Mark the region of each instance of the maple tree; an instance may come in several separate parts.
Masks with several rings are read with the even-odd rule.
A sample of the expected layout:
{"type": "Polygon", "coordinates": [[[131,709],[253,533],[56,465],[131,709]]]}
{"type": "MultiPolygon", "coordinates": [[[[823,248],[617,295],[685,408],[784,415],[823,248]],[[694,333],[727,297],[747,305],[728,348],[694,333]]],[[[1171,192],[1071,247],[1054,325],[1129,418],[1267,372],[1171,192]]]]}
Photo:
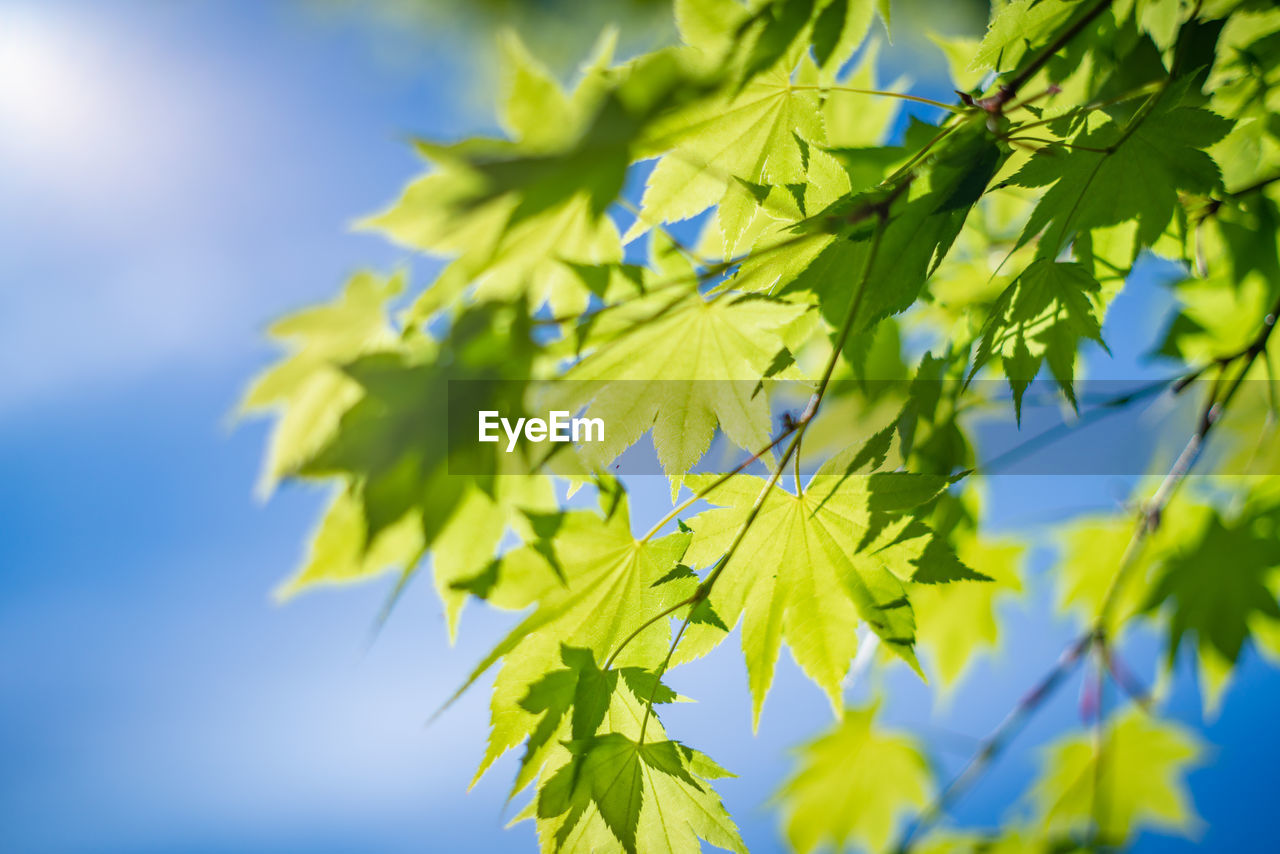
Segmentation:
{"type": "Polygon", "coordinates": [[[1206,705],[1215,706],[1246,649],[1280,657],[1280,490],[1275,486],[1278,347],[1269,345],[1280,308],[1280,126],[1280,9],[1251,0],[1009,0],[997,3],[983,39],[936,39],[951,65],[955,100],[935,102],[874,79],[880,30],[893,26],[884,0],[674,0],[679,43],[619,62],[608,33],[568,89],[509,33],[500,117],[506,137],[417,143],[428,170],[364,226],[446,263],[406,304],[404,275],[356,274],[337,301],[292,315],[271,330],[289,352],[249,389],[244,408],[278,412],[263,477],[332,483],[333,499],[287,592],[396,574],[393,599],[417,573],[431,572],[452,634],[468,599],[523,614],[458,692],[494,669],[491,736],[477,777],[508,751],[523,748],[512,795],[534,789],[523,810],[547,851],[745,849],[713,783],[729,772],[666,732],[659,708],[677,699],[666,674],[739,636],[757,726],[783,645],[830,700],[836,721],[804,748],[776,797],[794,850],[851,845],[874,851],[1052,851],[1124,846],[1145,828],[1189,833],[1197,820],[1183,779],[1203,749],[1121,665],[1129,629],[1157,625],[1169,665],[1184,646],[1198,663],[1206,705]],[[1178,263],[1182,275],[1167,295],[1177,315],[1153,350],[1183,365],[1176,377],[1102,403],[1116,410],[1152,394],[1198,399],[1196,420],[1167,476],[1140,485],[1131,511],[1065,522],[1060,531],[1058,608],[1078,616],[1082,632],[953,779],[936,779],[917,737],[879,725],[876,704],[844,708],[845,685],[855,656],[952,685],[1003,634],[995,601],[1022,593],[1023,542],[984,531],[979,485],[999,464],[976,453],[969,412],[1004,375],[1015,425],[1036,377],[1050,375],[1075,424],[1095,414],[1077,392],[1082,353],[1107,353],[1107,312],[1137,262],[1153,255],[1178,263]],[[1085,661],[1128,700],[1049,750],[1025,811],[996,830],[965,830],[943,820],[1038,707],[1085,661]],[[542,393],[610,425],[606,442],[518,460],[497,447],[478,453],[440,421],[441,409],[516,411],[542,393]],[[613,461],[647,435],[671,488],[672,509],[643,532],[613,461]],[[716,437],[743,452],[738,465],[707,471],[716,437]],[[1211,465],[1250,476],[1188,481],[1212,444],[1211,465]],[[806,395],[777,427],[775,415],[798,386],[806,395]],[[638,201],[626,182],[644,177],[638,201]]]}

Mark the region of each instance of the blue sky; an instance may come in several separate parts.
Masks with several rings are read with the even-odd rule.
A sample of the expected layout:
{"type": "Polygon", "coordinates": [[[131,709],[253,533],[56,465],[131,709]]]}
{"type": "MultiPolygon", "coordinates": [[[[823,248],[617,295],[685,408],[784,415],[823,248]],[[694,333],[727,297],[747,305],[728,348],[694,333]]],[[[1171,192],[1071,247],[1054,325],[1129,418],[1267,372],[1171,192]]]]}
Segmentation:
{"type": "MultiPolygon", "coordinates": [[[[0,850],[22,852],[409,851],[532,848],[531,827],[502,830],[509,761],[465,793],[485,735],[485,696],[477,689],[430,728],[425,720],[510,620],[469,607],[459,645],[451,650],[430,585],[415,585],[372,647],[366,641],[386,588],[378,585],[273,604],[268,592],[295,565],[323,495],[287,487],[265,505],[252,497],[266,425],[231,425],[229,415],[247,379],[272,357],[262,330],[280,312],[330,296],[357,267],[401,264],[403,254],[347,225],[388,200],[418,166],[404,140],[411,131],[450,138],[490,123],[453,93],[471,84],[466,49],[450,55],[447,32],[424,41],[314,16],[296,4],[246,2],[0,2],[0,433],[0,850]]],[[[756,738],[750,734],[742,660],[729,650],[673,674],[673,683],[701,701],[668,713],[669,729],[742,775],[721,789],[754,850],[778,849],[777,818],[761,805],[787,765],[787,750],[830,719],[825,700],[792,666],[783,666],[756,738]]],[[[1033,601],[1008,608],[1018,647],[982,664],[942,709],[899,668],[886,675],[890,720],[921,727],[943,769],[955,769],[970,746],[1054,660],[1073,628],[1046,616],[1047,553],[1033,560],[1033,601]]],[[[1251,657],[1207,737],[1215,753],[1191,780],[1213,844],[1252,847],[1267,830],[1268,769],[1280,756],[1267,713],[1280,698],[1280,678],[1251,657]]],[[[1123,478],[1007,478],[991,483],[991,516],[996,527],[1026,529],[1086,508],[1113,508],[1126,494],[1123,478]]],[[[1035,744],[1076,722],[1077,685],[1065,689],[960,809],[965,820],[995,822],[1034,772],[1035,744]]],[[[1145,277],[1116,305],[1114,340],[1149,339],[1159,325],[1154,277],[1145,277]]],[[[1137,340],[1095,374],[1126,378],[1148,375],[1137,340]]],[[[640,522],[659,516],[665,483],[636,479],[640,522]]],[[[1181,672],[1170,706],[1185,721],[1199,720],[1193,683],[1181,672]]],[[[1141,850],[1186,850],[1186,843],[1151,837],[1141,850]]],[[[1149,666],[1152,643],[1139,640],[1133,663],[1149,666]]]]}

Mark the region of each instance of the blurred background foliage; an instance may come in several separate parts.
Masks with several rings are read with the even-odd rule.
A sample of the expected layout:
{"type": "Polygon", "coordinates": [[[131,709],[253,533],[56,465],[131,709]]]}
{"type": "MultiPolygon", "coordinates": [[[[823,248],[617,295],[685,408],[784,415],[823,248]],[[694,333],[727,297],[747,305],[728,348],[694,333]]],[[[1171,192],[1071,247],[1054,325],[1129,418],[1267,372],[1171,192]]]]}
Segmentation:
{"type": "MultiPolygon", "coordinates": [[[[618,54],[621,59],[678,42],[669,0],[390,0],[297,0],[316,18],[334,27],[360,27],[375,41],[386,60],[393,62],[412,61],[420,50],[445,51],[465,65],[472,95],[482,97],[493,90],[493,76],[497,67],[497,36],[504,29],[515,29],[534,56],[565,77],[575,69],[603,30],[616,27],[620,35],[618,54]]],[[[910,56],[919,77],[943,73],[945,65],[930,35],[982,37],[992,6],[983,0],[894,0],[890,3],[895,60],[910,56]]],[[[877,22],[876,28],[881,38],[890,36],[877,22]]]]}

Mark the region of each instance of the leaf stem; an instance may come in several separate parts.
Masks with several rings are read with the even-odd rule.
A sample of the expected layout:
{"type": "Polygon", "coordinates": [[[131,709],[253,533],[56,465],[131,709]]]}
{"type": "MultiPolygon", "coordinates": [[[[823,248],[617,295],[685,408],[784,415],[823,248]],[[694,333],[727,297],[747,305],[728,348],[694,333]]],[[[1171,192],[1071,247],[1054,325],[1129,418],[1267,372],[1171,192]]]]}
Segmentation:
{"type": "Polygon", "coordinates": [[[1145,711],[1150,711],[1152,700],[1149,692],[1130,671],[1113,648],[1109,644],[1103,652],[1105,656],[1107,669],[1115,682],[1128,697],[1145,711]]]}
{"type": "Polygon", "coordinates": [[[1059,145],[1067,149],[1085,151],[1096,153],[1107,154],[1111,153],[1111,149],[1105,148],[1092,147],[1059,140],[1053,140],[1040,137],[1030,136],[1008,136],[1004,138],[1009,143],[1022,142],[1028,142],[1039,143],[1045,145],[1059,145]]]}
{"type": "Polygon", "coordinates": [[[767,453],[772,450],[797,429],[798,423],[785,429],[768,445],[729,471],[720,476],[708,485],[698,490],[692,495],[677,505],[654,524],[646,534],[640,538],[640,542],[647,542],[680,514],[698,501],[702,500],[720,486],[758,461],[767,453]]]}
{"type": "Polygon", "coordinates": [[[963,123],[957,123],[949,126],[945,126],[918,151],[915,155],[884,182],[891,184],[907,176],[928,154],[932,148],[958,129],[963,126],[963,123]]]}
{"type": "Polygon", "coordinates": [[[1073,108],[1060,115],[1040,119],[1036,121],[1018,125],[1011,130],[1015,133],[1048,125],[1060,120],[1073,118],[1084,113],[1091,112],[1151,94],[1162,86],[1163,82],[1154,82],[1115,97],[1093,102],[1073,108]]]}
{"type": "Polygon", "coordinates": [[[669,616],[682,607],[696,602],[699,597],[696,593],[666,608],[643,623],[625,638],[607,659],[604,664],[603,669],[608,670],[623,650],[638,636],[645,630],[662,619],[669,616]]]}
{"type": "MultiPolygon", "coordinates": [[[[876,209],[878,220],[856,289],[819,383],[799,419],[781,459],[753,502],[725,553],[695,591],[692,602],[706,599],[743,542],[748,531],[760,513],[768,497],[784,472],[788,462],[797,450],[806,427],[816,415],[829,384],[837,361],[856,322],[888,219],[888,207],[910,182],[902,182],[876,209]]],[[[692,611],[683,620],[655,677],[655,681],[661,679],[665,673],[680,641],[692,620],[692,611]]],[[[644,732],[653,707],[652,696],[647,704],[639,741],[643,743],[644,732]]]]}
{"type": "Polygon", "coordinates": [[[667,669],[680,640],[690,624],[690,619],[685,619],[674,637],[666,655],[653,681],[653,685],[645,704],[645,711],[637,741],[637,745],[643,745],[648,721],[652,715],[654,701],[661,677],[667,669]]]}
{"type": "Polygon", "coordinates": [[[1094,695],[1093,701],[1092,742],[1094,758],[1090,813],[1092,824],[1092,850],[1096,850],[1105,844],[1104,826],[1106,825],[1109,800],[1104,790],[1106,781],[1105,772],[1107,737],[1105,721],[1106,711],[1106,644],[1100,640],[1093,645],[1095,664],[1092,690],[1094,695]]]}
{"type": "Polygon", "coordinates": [[[910,94],[885,90],[867,89],[838,85],[805,84],[789,86],[793,90],[816,90],[824,92],[838,92],[888,97],[924,104],[955,113],[962,113],[967,111],[963,106],[948,103],[910,94]]]}

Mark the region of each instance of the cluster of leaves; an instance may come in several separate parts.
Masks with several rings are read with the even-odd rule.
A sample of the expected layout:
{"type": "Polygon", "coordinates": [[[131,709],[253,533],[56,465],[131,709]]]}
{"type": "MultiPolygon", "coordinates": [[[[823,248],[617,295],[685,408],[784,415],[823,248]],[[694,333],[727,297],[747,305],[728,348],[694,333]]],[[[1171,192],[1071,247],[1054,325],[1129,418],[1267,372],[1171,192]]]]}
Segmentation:
{"type": "MultiPolygon", "coordinates": [[[[1131,516],[1073,521],[1062,537],[1060,607],[1080,613],[1086,634],[1045,683],[1050,688],[1084,652],[1112,670],[1126,628],[1141,619],[1164,630],[1169,663],[1184,644],[1194,649],[1211,705],[1250,642],[1280,657],[1280,492],[1269,478],[1238,479],[1171,500],[1229,404],[1224,451],[1276,472],[1275,398],[1249,392],[1280,363],[1266,344],[1279,307],[1278,225],[1280,12],[1263,2],[1152,0],[1009,0],[997,4],[985,38],[938,40],[951,66],[957,101],[932,102],[876,82],[877,30],[891,25],[884,0],[675,0],[679,44],[619,62],[607,34],[568,90],[511,35],[504,38],[503,138],[417,144],[430,169],[365,226],[446,263],[433,283],[403,303],[404,276],[356,275],[338,301],[291,316],[272,330],[290,352],[250,388],[245,408],[279,411],[264,476],[335,484],[307,559],[283,592],[399,574],[394,592],[429,565],[452,633],[469,598],[524,614],[459,691],[495,668],[490,740],[477,776],[507,751],[524,746],[512,794],[535,788],[526,810],[546,850],[742,850],[743,844],[710,781],[728,773],[703,754],[667,737],[656,708],[677,699],[662,677],[739,633],[757,726],[782,646],[829,698],[838,722],[808,746],[778,796],[793,847],[857,844],[872,850],[1058,850],[1078,843],[1121,845],[1143,826],[1188,831],[1195,821],[1181,778],[1199,752],[1195,736],[1155,716],[1149,696],[1053,749],[1023,811],[996,836],[933,829],[950,799],[913,737],[878,727],[875,707],[844,708],[844,685],[860,641],[949,686],[999,637],[996,601],[1020,591],[1022,544],[984,535],[966,418],[978,375],[1004,374],[1019,418],[1025,390],[1045,367],[1071,408],[1082,350],[1103,353],[1107,309],[1144,253],[1181,262],[1176,315],[1157,351],[1188,366],[1174,389],[1205,388],[1205,413],[1176,469],[1131,516]],[[608,418],[609,444],[568,450],[530,474],[498,451],[472,475],[450,474],[457,452],[437,421],[452,382],[466,379],[467,409],[517,410],[540,379],[577,379],[571,405],[608,418]],[[672,485],[672,511],[638,535],[624,484],[605,473],[614,457],[647,434],[672,485]],[[718,433],[751,455],[750,465],[721,476],[692,473],[718,433]],[[770,378],[808,384],[809,403],[778,430],[771,423],[770,378]],[[599,507],[569,506],[562,485],[596,492],[599,507]],[[646,177],[638,205],[622,196],[629,177],[646,177]],[[672,380],[715,391],[671,393],[672,380]],[[855,434],[873,412],[882,430],[855,434]],[[803,480],[800,457],[823,462],[803,480]]],[[[978,770],[1008,736],[998,730],[975,759],[978,770]]]]}

